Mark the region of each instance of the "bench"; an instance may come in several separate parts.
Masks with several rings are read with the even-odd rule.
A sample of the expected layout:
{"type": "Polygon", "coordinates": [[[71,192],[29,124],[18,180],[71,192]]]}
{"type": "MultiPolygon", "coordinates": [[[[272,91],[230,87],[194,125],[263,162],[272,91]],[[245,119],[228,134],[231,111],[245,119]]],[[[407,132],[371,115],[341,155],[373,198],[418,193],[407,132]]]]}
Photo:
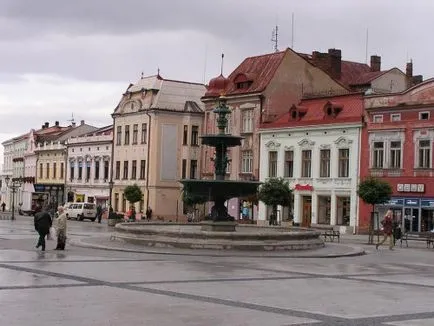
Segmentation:
{"type": "Polygon", "coordinates": [[[323,236],[326,243],[327,239],[332,242],[334,242],[335,238],[337,239],[338,243],[340,243],[340,232],[335,226],[329,225],[316,224],[312,224],[311,227],[313,229],[321,232],[321,236],[323,236]]]}
{"type": "Polygon", "coordinates": [[[427,246],[428,249],[432,244],[434,249],[434,233],[430,232],[407,232],[402,235],[402,236],[400,240],[400,247],[402,247],[402,244],[404,240],[406,244],[406,247],[408,247],[408,242],[409,240],[414,241],[421,241],[426,242],[427,246]]]}

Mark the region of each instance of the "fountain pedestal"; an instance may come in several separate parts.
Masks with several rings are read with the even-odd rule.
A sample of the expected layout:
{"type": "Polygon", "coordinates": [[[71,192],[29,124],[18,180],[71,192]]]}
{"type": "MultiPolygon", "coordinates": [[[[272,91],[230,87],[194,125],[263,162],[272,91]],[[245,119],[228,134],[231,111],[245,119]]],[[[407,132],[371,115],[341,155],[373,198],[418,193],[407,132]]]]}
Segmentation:
{"type": "Polygon", "coordinates": [[[201,231],[220,232],[235,232],[237,224],[236,222],[230,221],[203,221],[199,224],[201,224],[201,231]]]}

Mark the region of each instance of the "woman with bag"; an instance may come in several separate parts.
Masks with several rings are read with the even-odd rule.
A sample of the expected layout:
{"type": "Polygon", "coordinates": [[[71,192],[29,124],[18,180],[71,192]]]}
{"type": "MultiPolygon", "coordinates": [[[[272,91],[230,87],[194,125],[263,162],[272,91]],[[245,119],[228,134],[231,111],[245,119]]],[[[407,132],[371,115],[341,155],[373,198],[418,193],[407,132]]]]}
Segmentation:
{"type": "Polygon", "coordinates": [[[58,216],[55,220],[56,229],[57,237],[57,245],[55,249],[56,250],[63,250],[65,249],[66,241],[67,221],[66,213],[64,211],[64,207],[59,205],[58,210],[58,216]]]}
{"type": "Polygon", "coordinates": [[[389,249],[392,250],[394,245],[393,240],[392,234],[393,232],[393,214],[392,210],[389,209],[384,217],[383,221],[381,223],[383,227],[383,231],[384,237],[382,241],[376,244],[376,248],[378,251],[378,247],[381,245],[389,238],[389,249]]]}

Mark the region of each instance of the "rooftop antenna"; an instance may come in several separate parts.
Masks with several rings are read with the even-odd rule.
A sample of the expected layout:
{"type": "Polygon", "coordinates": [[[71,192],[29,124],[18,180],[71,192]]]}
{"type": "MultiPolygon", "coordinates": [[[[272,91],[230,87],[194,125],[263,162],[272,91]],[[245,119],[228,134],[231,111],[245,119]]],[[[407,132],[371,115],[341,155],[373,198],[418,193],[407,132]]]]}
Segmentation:
{"type": "Polygon", "coordinates": [[[278,26],[277,23],[274,29],[273,28],[271,40],[274,44],[274,51],[277,52],[278,52],[278,26]]]}
{"type": "Polygon", "coordinates": [[[366,42],[365,47],[366,45],[365,50],[365,62],[367,65],[368,61],[368,48],[369,34],[369,30],[367,27],[366,32],[366,42]]]}
{"type": "Polygon", "coordinates": [[[292,14],[292,21],[291,36],[291,49],[294,49],[294,11],[292,14]]]}
{"type": "Polygon", "coordinates": [[[160,76],[160,69],[161,68],[157,67],[157,76],[160,76]]]}
{"type": "Polygon", "coordinates": [[[224,53],[222,53],[221,58],[221,75],[223,75],[223,71],[224,57],[224,53]]]}
{"type": "Polygon", "coordinates": [[[141,75],[141,79],[144,79],[144,72],[142,70],[141,75]]]}
{"type": "Polygon", "coordinates": [[[66,120],[69,122],[71,122],[71,124],[75,123],[74,115],[72,112],[71,117],[71,119],[66,120]]]}

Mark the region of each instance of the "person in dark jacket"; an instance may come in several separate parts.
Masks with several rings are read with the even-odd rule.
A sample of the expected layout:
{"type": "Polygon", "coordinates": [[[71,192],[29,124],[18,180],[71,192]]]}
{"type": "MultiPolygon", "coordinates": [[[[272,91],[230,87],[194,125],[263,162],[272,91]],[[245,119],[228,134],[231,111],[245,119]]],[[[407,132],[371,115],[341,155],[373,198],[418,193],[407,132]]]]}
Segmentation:
{"type": "Polygon", "coordinates": [[[36,246],[36,248],[42,247],[42,251],[45,251],[45,238],[49,233],[50,228],[52,225],[52,220],[50,215],[47,210],[43,210],[43,211],[36,213],[34,217],[34,222],[35,230],[38,232],[39,236],[38,242],[36,246]]]}
{"type": "Polygon", "coordinates": [[[378,251],[378,247],[381,245],[389,238],[389,249],[392,250],[394,245],[392,234],[393,234],[393,212],[390,210],[388,210],[382,222],[381,223],[383,227],[383,232],[384,236],[383,240],[376,244],[376,248],[378,251]]]}

